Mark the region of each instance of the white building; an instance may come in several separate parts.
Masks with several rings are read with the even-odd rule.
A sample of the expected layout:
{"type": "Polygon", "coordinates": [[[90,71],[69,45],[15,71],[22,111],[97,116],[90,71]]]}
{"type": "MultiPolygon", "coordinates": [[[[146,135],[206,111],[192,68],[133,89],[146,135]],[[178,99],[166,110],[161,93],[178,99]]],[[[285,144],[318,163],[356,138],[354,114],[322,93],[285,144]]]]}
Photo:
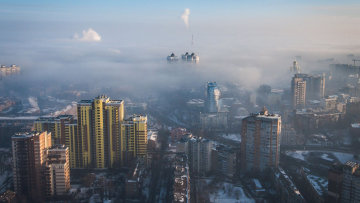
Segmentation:
{"type": "Polygon", "coordinates": [[[167,61],[171,62],[178,61],[178,57],[173,53],[172,53],[168,56],[167,57],[167,61]]]}
{"type": "Polygon", "coordinates": [[[187,51],[186,53],[182,55],[182,60],[185,61],[198,63],[200,58],[199,57],[197,54],[193,53],[189,54],[187,51]]]}

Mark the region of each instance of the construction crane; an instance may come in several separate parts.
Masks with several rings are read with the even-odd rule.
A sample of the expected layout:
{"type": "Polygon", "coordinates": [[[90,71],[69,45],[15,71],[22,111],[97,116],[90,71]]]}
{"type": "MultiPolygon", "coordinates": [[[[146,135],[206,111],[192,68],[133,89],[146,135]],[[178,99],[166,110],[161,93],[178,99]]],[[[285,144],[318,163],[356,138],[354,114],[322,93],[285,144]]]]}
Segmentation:
{"type": "Polygon", "coordinates": [[[360,60],[356,59],[351,60],[354,62],[354,66],[356,66],[356,63],[355,65],[356,61],[360,61],[360,60]]]}

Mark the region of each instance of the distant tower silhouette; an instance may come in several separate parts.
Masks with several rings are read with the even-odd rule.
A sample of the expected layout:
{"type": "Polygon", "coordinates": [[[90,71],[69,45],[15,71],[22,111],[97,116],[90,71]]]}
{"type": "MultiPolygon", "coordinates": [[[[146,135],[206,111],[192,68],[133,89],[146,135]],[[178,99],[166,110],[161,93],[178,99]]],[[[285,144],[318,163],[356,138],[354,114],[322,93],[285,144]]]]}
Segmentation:
{"type": "Polygon", "coordinates": [[[294,66],[290,67],[290,71],[293,73],[300,73],[301,71],[301,69],[297,61],[295,60],[293,61],[293,65],[294,66]]]}
{"type": "Polygon", "coordinates": [[[206,97],[207,96],[206,102],[207,112],[210,113],[214,113],[219,112],[219,105],[220,91],[216,83],[217,82],[208,82],[207,85],[206,97]]]}

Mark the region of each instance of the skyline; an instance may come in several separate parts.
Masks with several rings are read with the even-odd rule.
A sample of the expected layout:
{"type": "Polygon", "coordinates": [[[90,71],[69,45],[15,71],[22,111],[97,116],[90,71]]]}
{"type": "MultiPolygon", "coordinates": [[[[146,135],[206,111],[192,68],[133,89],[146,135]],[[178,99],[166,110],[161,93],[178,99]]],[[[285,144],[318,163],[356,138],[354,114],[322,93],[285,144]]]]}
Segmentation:
{"type": "Polygon", "coordinates": [[[330,0],[309,1],[284,0],[166,1],[162,0],[114,1],[88,1],[2,0],[0,7],[0,202],[175,202],[189,203],[208,202],[360,202],[360,83],[360,16],[360,2],[353,0],[344,1],[330,0]]]}

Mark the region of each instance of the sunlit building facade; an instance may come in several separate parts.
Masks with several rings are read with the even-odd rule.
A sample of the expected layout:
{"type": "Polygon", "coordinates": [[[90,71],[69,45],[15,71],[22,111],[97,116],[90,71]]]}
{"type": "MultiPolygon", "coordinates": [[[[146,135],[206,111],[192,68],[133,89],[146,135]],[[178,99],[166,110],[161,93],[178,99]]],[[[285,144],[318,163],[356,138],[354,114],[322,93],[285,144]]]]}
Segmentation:
{"type": "Polygon", "coordinates": [[[240,163],[243,171],[262,171],[267,168],[272,167],[278,167],[279,162],[280,144],[281,122],[281,116],[274,114],[269,114],[265,107],[261,112],[257,114],[253,114],[243,119],[242,124],[241,139],[242,137],[241,148],[241,158],[240,163]]]}
{"type": "Polygon", "coordinates": [[[147,152],[147,116],[135,115],[133,115],[133,116],[125,120],[121,125],[121,160],[125,161],[137,157],[145,157],[147,152]]]}
{"type": "Polygon", "coordinates": [[[297,77],[298,74],[294,74],[296,75],[292,78],[291,86],[292,104],[293,108],[296,109],[300,109],[305,107],[306,103],[306,81],[302,80],[304,79],[300,77],[297,77]]]}
{"type": "Polygon", "coordinates": [[[73,168],[80,168],[81,162],[80,155],[79,153],[81,145],[80,144],[80,136],[78,136],[77,126],[76,122],[74,123],[65,125],[65,147],[66,145],[69,149],[69,157],[70,167],[73,168]]]}
{"type": "Polygon", "coordinates": [[[121,136],[120,131],[120,124],[124,118],[124,102],[121,100],[110,100],[110,98],[103,95],[97,97],[93,100],[83,100],[79,102],[77,107],[78,109],[78,135],[80,140],[79,149],[79,153],[81,161],[81,167],[110,168],[120,163],[120,140],[121,136]]]}
{"type": "Polygon", "coordinates": [[[296,73],[292,79],[291,86],[292,97],[293,107],[295,109],[304,108],[306,104],[307,101],[314,100],[319,100],[325,97],[325,76],[324,74],[320,75],[312,75],[296,73]]]}
{"type": "Polygon", "coordinates": [[[40,132],[45,132],[43,131],[51,132],[52,136],[52,144],[65,144],[65,136],[66,138],[65,131],[65,125],[73,122],[73,116],[71,115],[59,115],[61,116],[53,117],[41,117],[34,122],[34,127],[35,131],[40,132]]]}
{"type": "Polygon", "coordinates": [[[47,156],[46,151],[51,145],[51,133],[45,132],[39,133],[26,133],[14,135],[12,138],[13,178],[14,185],[14,189],[18,197],[26,197],[29,201],[38,202],[45,200],[46,184],[43,174],[44,169],[46,165],[46,160],[47,156]]]}
{"type": "Polygon", "coordinates": [[[57,196],[62,196],[67,194],[70,189],[70,179],[69,148],[64,145],[58,145],[52,147],[47,150],[47,162],[46,166],[45,173],[47,188],[46,192],[48,197],[57,196]]]}

